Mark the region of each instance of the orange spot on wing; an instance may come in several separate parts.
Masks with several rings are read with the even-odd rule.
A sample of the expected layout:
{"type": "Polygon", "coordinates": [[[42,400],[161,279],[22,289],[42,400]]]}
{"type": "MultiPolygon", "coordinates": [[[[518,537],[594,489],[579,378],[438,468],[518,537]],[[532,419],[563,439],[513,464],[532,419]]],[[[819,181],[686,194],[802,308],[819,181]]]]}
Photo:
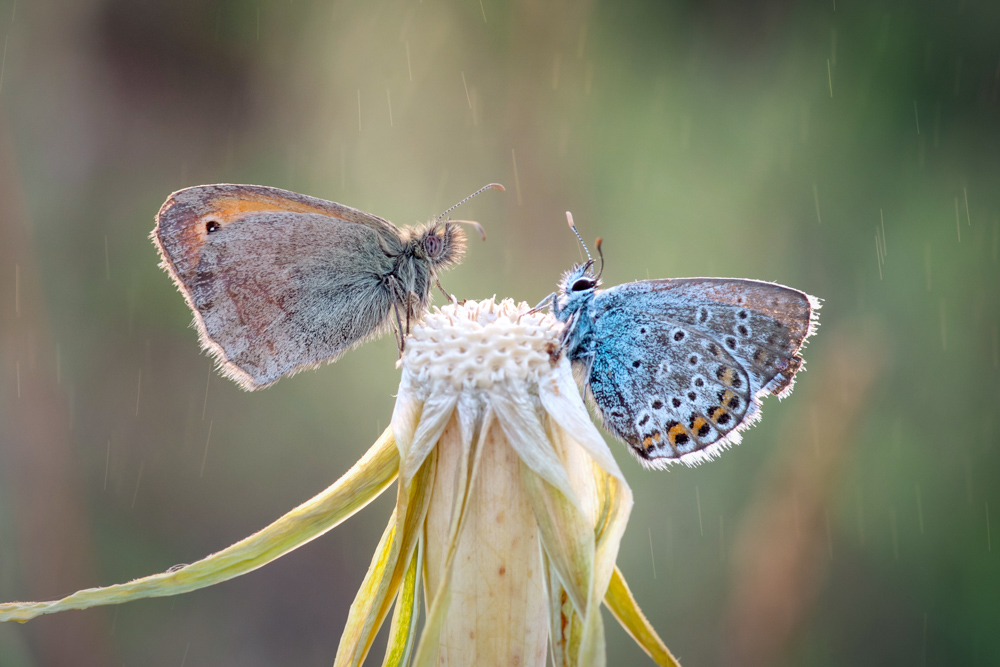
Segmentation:
{"type": "Polygon", "coordinates": [[[724,415],[728,413],[726,409],[716,406],[709,409],[709,417],[713,422],[718,423],[719,419],[724,415]]]}
{"type": "Polygon", "coordinates": [[[187,223],[183,226],[177,240],[180,251],[175,250],[170,257],[175,263],[180,274],[187,277],[187,272],[194,268],[198,263],[202,248],[207,241],[208,235],[206,224],[210,221],[217,221],[222,228],[240,220],[248,214],[266,212],[316,213],[333,217],[331,211],[294,200],[262,194],[245,192],[238,196],[223,196],[209,200],[193,220],[193,224],[187,223]]]}
{"type": "Polygon", "coordinates": [[[214,200],[209,204],[208,211],[201,217],[213,216],[218,217],[221,223],[230,223],[249,213],[272,211],[281,212],[317,213],[330,216],[330,211],[300,202],[271,196],[257,194],[252,196],[230,197],[225,197],[214,200]]]}
{"type": "Polygon", "coordinates": [[[685,428],[680,424],[676,424],[670,428],[667,434],[668,439],[671,445],[676,445],[676,439],[678,435],[685,434],[686,432],[685,428]]]}

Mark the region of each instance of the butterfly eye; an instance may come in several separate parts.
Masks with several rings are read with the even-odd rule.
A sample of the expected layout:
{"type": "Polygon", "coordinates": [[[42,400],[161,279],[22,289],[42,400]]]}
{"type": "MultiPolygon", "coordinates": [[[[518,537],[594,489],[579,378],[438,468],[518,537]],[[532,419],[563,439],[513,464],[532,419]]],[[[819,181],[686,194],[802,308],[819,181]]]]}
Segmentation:
{"type": "Polygon", "coordinates": [[[211,220],[206,223],[206,232],[210,234],[215,232],[219,230],[221,226],[218,221],[211,220]]]}
{"type": "Polygon", "coordinates": [[[435,234],[431,234],[426,237],[423,243],[425,251],[429,257],[437,257],[443,251],[443,241],[441,237],[435,234]]]}
{"type": "Polygon", "coordinates": [[[594,280],[587,278],[582,278],[575,281],[571,287],[571,291],[583,291],[588,290],[594,288],[596,284],[594,280]]]}

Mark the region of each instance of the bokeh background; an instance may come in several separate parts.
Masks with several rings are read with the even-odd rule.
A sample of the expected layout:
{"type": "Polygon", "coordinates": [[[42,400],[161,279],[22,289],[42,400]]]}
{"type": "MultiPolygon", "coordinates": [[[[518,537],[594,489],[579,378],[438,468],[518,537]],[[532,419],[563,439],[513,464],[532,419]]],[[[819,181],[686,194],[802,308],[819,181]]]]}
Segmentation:
{"type": "MultiPolygon", "coordinates": [[[[779,281],[823,298],[822,326],[806,352],[808,367],[790,400],[765,400],[764,421],[719,460],[696,469],[646,472],[612,441],[637,500],[618,561],[652,623],[684,665],[1000,665],[1000,342],[1000,4],[992,1],[556,2],[329,0],[0,0],[0,600],[56,598],[83,587],[119,582],[198,559],[258,529],[333,482],[388,425],[398,374],[391,336],[352,352],[337,363],[249,395],[217,375],[199,350],[185,303],[160,268],[149,235],[157,208],[172,190],[203,183],[240,182],[278,186],[356,206],[404,225],[424,221],[491,180],[509,189],[479,196],[459,212],[482,222],[489,234],[442,283],[461,299],[506,296],[535,303],[581,253],[563,218],[569,208],[586,238],[604,237],[607,285],[651,277],[718,275],[779,281]]],[[[334,532],[248,576],[193,594],[0,626],[0,665],[330,665],[351,602],[391,509],[391,492],[334,532]]],[[[608,617],[609,665],[650,664],[644,654],[608,617]]]]}

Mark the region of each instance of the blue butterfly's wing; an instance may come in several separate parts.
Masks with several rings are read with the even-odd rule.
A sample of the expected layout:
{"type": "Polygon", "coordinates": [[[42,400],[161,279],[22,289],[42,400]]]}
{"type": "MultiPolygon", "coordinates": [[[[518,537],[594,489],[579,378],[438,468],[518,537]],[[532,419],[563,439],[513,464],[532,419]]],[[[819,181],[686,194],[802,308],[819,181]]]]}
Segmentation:
{"type": "Polygon", "coordinates": [[[787,395],[803,362],[798,350],[814,329],[817,301],[802,292],[772,283],[734,279],[688,279],[644,281],[618,286],[596,295],[592,306],[594,345],[588,381],[589,390],[608,430],[631,446],[641,461],[657,467],[676,461],[692,464],[710,458],[740,439],[738,433],[759,418],[760,399],[764,394],[787,395]]]}

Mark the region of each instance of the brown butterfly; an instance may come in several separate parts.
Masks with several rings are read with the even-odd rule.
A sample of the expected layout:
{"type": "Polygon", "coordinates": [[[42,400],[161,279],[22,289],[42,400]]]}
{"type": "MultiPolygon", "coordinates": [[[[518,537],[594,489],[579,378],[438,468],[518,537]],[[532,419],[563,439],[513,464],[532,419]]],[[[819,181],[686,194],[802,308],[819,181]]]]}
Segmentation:
{"type": "Polygon", "coordinates": [[[462,261],[467,239],[456,221],[473,225],[483,234],[477,222],[444,220],[446,213],[486,189],[504,189],[500,184],[489,184],[424,226],[399,228],[380,217],[330,201],[266,186],[218,184],[187,188],[173,193],[161,207],[151,236],[160,252],[163,268],[170,274],[194,313],[201,344],[218,362],[221,372],[249,391],[265,387],[282,377],[335,360],[347,349],[381,335],[395,323],[400,351],[411,321],[419,319],[430,303],[432,285],[439,285],[438,273],[462,261]]]}

